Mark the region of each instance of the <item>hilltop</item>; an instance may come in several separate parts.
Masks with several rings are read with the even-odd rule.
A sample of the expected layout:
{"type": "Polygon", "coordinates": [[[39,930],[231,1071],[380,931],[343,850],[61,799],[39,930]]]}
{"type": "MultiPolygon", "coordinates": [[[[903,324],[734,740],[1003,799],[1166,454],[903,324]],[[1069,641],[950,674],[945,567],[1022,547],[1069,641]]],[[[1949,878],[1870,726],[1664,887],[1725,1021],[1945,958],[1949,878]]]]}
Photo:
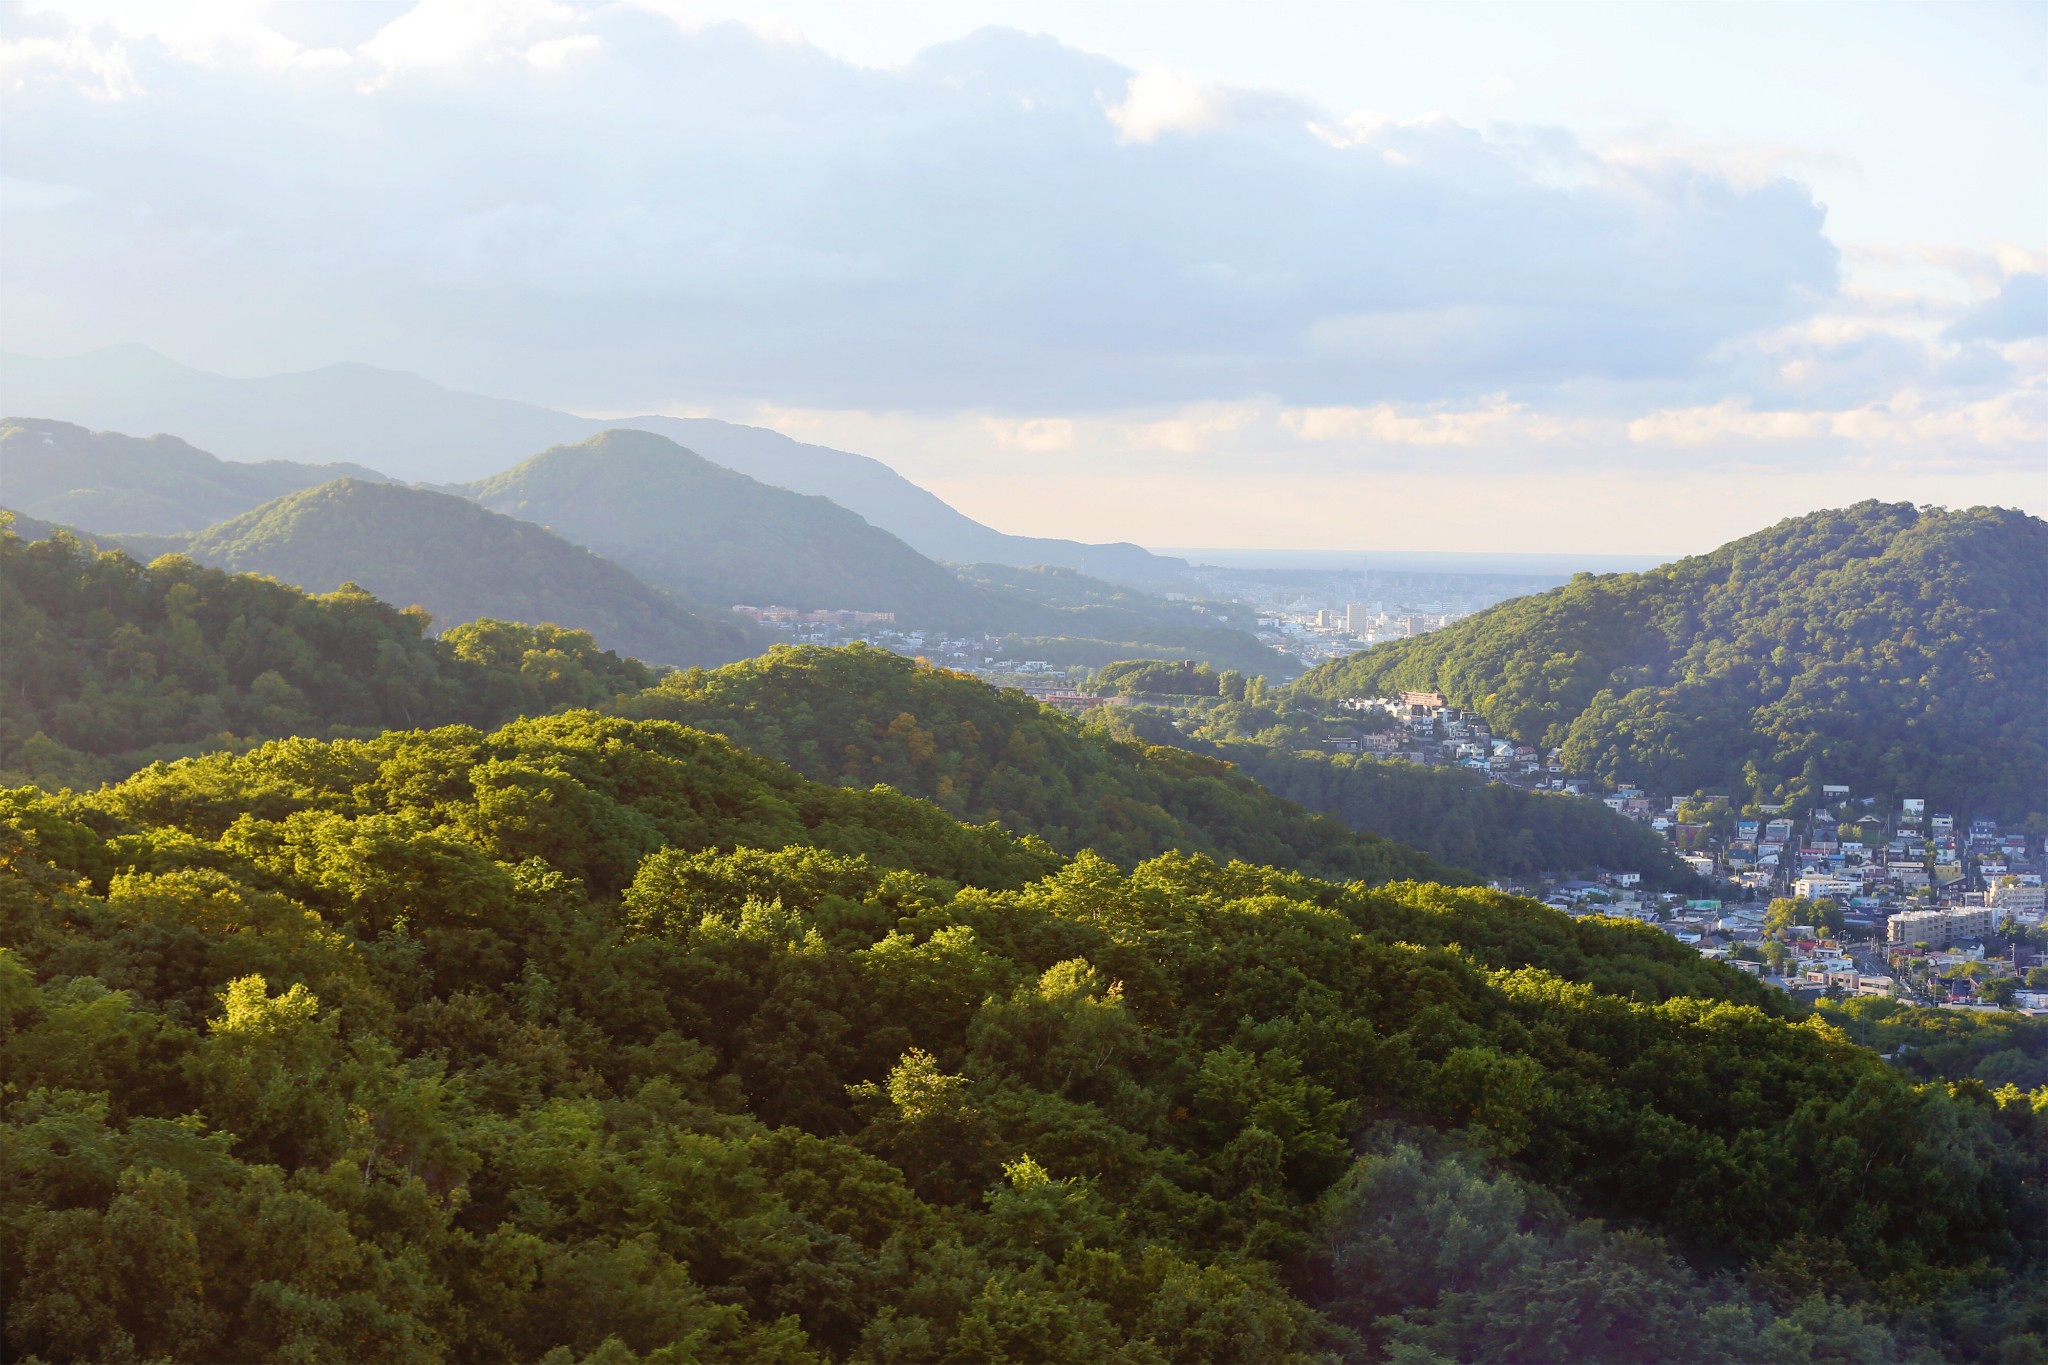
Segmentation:
{"type": "MultiPolygon", "coordinates": [[[[124,345],[59,359],[0,353],[0,411],[35,412],[104,428],[176,432],[232,460],[294,459],[369,462],[397,478],[445,484],[481,479],[539,450],[583,440],[608,427],[630,427],[670,438],[716,463],[772,486],[829,498],[931,558],[959,563],[1056,564],[1106,578],[1154,587],[1184,587],[1187,564],[1128,544],[1091,545],[1062,539],[1009,535],[977,522],[874,458],[798,441],[779,432],[711,419],[648,415],[603,422],[526,403],[451,390],[414,374],[355,364],[252,378],[230,378],[179,364],[141,345],[124,345]]],[[[253,505],[257,500],[176,529],[188,531],[253,505]]],[[[300,487],[350,472],[338,468],[300,487]]]]}
{"type": "Polygon", "coordinates": [[[747,656],[764,646],[751,624],[726,611],[692,607],[642,582],[629,571],[534,524],[498,514],[453,495],[347,478],[288,495],[191,537],[185,551],[201,563],[237,572],[257,572],[318,593],[352,581],[389,602],[422,605],[442,629],[483,618],[547,624],[589,632],[601,647],[660,665],[719,664],[747,656]]]}
{"type": "Polygon", "coordinates": [[[772,487],[711,462],[663,437],[640,431],[610,429],[579,443],[552,447],[504,472],[461,489],[487,508],[539,523],[631,569],[649,581],[704,602],[892,612],[921,624],[967,627],[986,611],[982,596],[893,536],[826,499],[772,487]]]}
{"type": "Polygon", "coordinates": [[[1869,502],[1794,518],[1705,554],[1638,574],[1584,575],[1553,591],[1505,602],[1426,636],[1384,643],[1314,669],[1292,686],[1322,699],[1428,689],[1486,717],[1497,733],[1562,750],[1567,770],[1663,792],[1721,791],[1771,803],[1816,801],[1821,783],[1847,784],[1858,797],[1925,797],[1935,808],[2017,819],[2042,808],[2048,773],[2048,523],[2009,508],[1949,510],[1869,502]]]}
{"type": "Polygon", "coordinates": [[[849,648],[784,647],[722,669],[681,671],[615,705],[625,715],[666,720],[724,735],[747,749],[780,760],[811,779],[861,787],[878,783],[930,800],[956,818],[1032,833],[1067,853],[1087,849],[1124,864],[1172,850],[1291,867],[1339,878],[1472,881],[1471,875],[1372,834],[1359,833],[1270,794],[1226,763],[1169,747],[1119,739],[1040,705],[1026,696],[858,644],[849,648]]]}
{"type": "Polygon", "coordinates": [[[155,768],[84,798],[0,792],[0,1051],[9,1081],[0,1239],[9,1349],[40,1360],[918,1360],[1314,1362],[1334,1359],[1897,1360],[1940,1330],[1966,1359],[2023,1359],[2039,1350],[2042,1091],[1920,1085],[1755,981],[1640,925],[1568,917],[1489,891],[1328,883],[1290,871],[1173,855],[1128,869],[967,824],[896,792],[835,789],[684,726],[577,712],[505,725],[287,742],[155,768]]]}
{"type": "Polygon", "coordinates": [[[0,419],[0,502],[38,519],[88,527],[94,532],[166,535],[195,532],[284,494],[341,478],[383,482],[381,473],[352,464],[304,464],[278,460],[242,464],[223,460],[172,435],[139,438],[112,431],[93,431],[65,422],[23,418],[0,419]]]}
{"type": "Polygon", "coordinates": [[[89,788],[157,761],[215,750],[239,750],[268,738],[349,736],[420,725],[487,724],[575,705],[591,705],[652,684],[654,669],[602,649],[584,632],[490,621],[455,627],[434,638],[425,611],[396,609],[353,584],[319,596],[265,577],[203,567],[185,554],[166,554],[145,566],[118,549],[101,550],[59,528],[32,540],[0,525],[0,685],[10,701],[0,712],[0,780],[89,788]]]}

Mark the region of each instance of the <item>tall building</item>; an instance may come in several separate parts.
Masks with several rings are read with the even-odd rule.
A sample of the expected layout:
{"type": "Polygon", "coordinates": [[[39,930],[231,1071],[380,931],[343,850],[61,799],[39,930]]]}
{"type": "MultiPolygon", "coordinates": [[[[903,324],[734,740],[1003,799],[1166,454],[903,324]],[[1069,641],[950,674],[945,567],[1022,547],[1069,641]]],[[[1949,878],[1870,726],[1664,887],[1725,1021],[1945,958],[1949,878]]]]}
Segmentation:
{"type": "Polygon", "coordinates": [[[1966,907],[1952,910],[1905,911],[1891,916],[1887,927],[1887,939],[1890,944],[1900,946],[1926,942],[1931,948],[1944,949],[1965,942],[1980,941],[1991,937],[1994,932],[1994,912],[1989,908],[1966,907]]]}

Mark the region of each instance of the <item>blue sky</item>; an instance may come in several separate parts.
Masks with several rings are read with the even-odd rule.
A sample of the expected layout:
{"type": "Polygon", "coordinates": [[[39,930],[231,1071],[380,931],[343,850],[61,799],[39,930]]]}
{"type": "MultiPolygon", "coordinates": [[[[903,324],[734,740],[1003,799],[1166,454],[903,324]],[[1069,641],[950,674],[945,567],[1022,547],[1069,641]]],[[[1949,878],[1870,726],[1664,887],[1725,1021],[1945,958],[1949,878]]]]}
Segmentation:
{"type": "Polygon", "coordinates": [[[877,455],[1003,529],[1176,544],[1693,551],[1782,515],[1868,496],[2048,507],[2048,6],[1541,6],[492,3],[140,6],[79,3],[13,7],[1,23],[4,345],[47,355],[129,340],[232,374],[359,360],[585,412],[706,412],[877,455]]]}

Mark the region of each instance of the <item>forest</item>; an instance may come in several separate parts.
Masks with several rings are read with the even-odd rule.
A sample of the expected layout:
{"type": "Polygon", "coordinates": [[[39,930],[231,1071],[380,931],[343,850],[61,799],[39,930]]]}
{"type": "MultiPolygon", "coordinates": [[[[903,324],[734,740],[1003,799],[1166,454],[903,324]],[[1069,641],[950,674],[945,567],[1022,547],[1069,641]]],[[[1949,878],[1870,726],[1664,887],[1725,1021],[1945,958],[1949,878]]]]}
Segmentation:
{"type": "Polygon", "coordinates": [[[1932,808],[2016,820],[2041,811],[2048,786],[2048,595],[2048,523],[2009,508],[1945,509],[1873,502],[1791,519],[1702,555],[1638,574],[1580,575],[1564,588],[1503,603],[1428,635],[1381,644],[1312,670],[1293,686],[1320,699],[1430,689],[1486,717],[1497,732],[1562,751],[1569,771],[1667,793],[1714,791],[1796,808],[1817,800],[1822,783],[1848,784],[1858,797],[1928,799],[1932,808]]]}
{"type": "MultiPolygon", "coordinates": [[[[2032,1359],[2048,1351],[2042,1282],[2048,1106],[2039,1032],[1957,1027],[1926,1012],[1804,1008],[1634,921],[1573,918],[1469,883],[1450,863],[1309,813],[1218,758],[1129,737],[884,650],[787,648],[722,668],[659,672],[561,628],[481,621],[443,633],[355,588],[321,596],[168,555],[147,566],[65,536],[0,539],[0,611],[11,789],[0,791],[0,1268],[6,1360],[713,1360],[2032,1359]]],[[[1216,706],[1265,707],[1264,685],[1221,674],[1216,706]]]]}
{"type": "Polygon", "coordinates": [[[67,535],[32,541],[0,533],[0,625],[11,645],[0,660],[0,684],[14,701],[0,720],[0,773],[48,787],[89,787],[152,762],[286,736],[337,737],[456,722],[483,725],[580,705],[669,719],[725,734],[821,780],[864,787],[883,782],[933,800],[957,816],[1038,834],[1069,853],[1088,848],[1125,864],[1174,849],[1295,866],[1330,876],[1471,881],[1470,873],[1273,797],[1223,762],[1095,733],[1024,698],[872,648],[779,647],[762,658],[718,669],[666,673],[597,648],[586,632],[482,620],[430,637],[424,612],[396,610],[357,588],[315,596],[252,575],[226,574],[171,555],[144,567],[118,551],[94,553],[67,535]]]}
{"type": "Polygon", "coordinates": [[[2048,1089],[1916,1081],[1755,981],[1632,922],[1573,919],[1499,893],[1412,883],[1373,885],[1175,854],[1120,869],[889,791],[829,787],[683,725],[576,711],[483,731],[463,725],[329,741],[297,739],[160,766],[83,797],[19,789],[0,797],[0,1051],[7,1065],[0,1254],[9,1359],[1085,1360],[2032,1358],[2048,1326],[2039,1292],[2048,1089]]]}

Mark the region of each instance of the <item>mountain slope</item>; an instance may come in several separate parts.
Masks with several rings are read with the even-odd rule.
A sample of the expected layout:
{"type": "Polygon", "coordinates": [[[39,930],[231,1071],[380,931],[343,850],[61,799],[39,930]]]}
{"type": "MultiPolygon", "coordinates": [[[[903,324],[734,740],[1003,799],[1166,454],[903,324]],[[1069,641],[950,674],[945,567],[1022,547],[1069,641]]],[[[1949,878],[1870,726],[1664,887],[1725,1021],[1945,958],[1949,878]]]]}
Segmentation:
{"type": "Polygon", "coordinates": [[[1126,1361],[1535,1360],[2027,1360],[2039,1347],[2043,1099],[1980,1084],[1920,1086],[1767,987],[1640,924],[1571,919],[1519,898],[1421,884],[1373,888],[1175,856],[1125,870],[956,822],[898,793],[827,788],[701,732],[579,711],[499,728],[395,732],[345,744],[296,741],[154,769],[84,798],[0,792],[0,1057],[12,1094],[0,1121],[0,1264],[9,1351],[34,1360],[1126,1361]],[[1896,1314],[1911,1328],[1910,1355],[1880,1325],[1896,1314]]]}
{"type": "Polygon", "coordinates": [[[1373,834],[1356,832],[1274,797],[1226,764],[1179,750],[1118,740],[1012,693],[880,650],[855,645],[845,649],[783,647],[716,671],[679,673],[615,705],[626,715],[668,720],[725,735],[743,747],[786,763],[809,778],[865,788],[877,782],[931,800],[957,818],[1036,834],[1066,853],[1089,849],[1126,864],[1170,850],[1274,864],[1339,878],[1471,881],[1469,875],[1373,834]]]}
{"type": "Polygon", "coordinates": [[[573,541],[618,561],[650,581],[704,602],[893,612],[906,622],[967,627],[986,614],[982,596],[896,538],[824,498],[791,493],[720,467],[658,434],[612,429],[574,445],[557,446],[463,490],[487,508],[546,525],[573,541]]]}
{"type": "Polygon", "coordinates": [[[0,419],[0,502],[36,517],[106,533],[176,534],[195,531],[248,510],[277,496],[343,477],[382,482],[382,474],[356,465],[310,465],[274,460],[251,464],[225,461],[174,436],[133,437],[108,430],[90,431],[66,422],[24,418],[0,419]]]}
{"type": "Polygon", "coordinates": [[[484,618],[543,623],[588,631],[602,647],[654,663],[716,665],[754,653],[758,644],[749,623],[726,612],[694,610],[643,582],[627,570],[528,522],[495,513],[455,495],[345,479],[285,496],[190,538],[186,551],[202,563],[236,572],[261,573],[318,593],[352,581],[388,602],[423,605],[442,628],[484,618]]]}
{"type": "Polygon", "coordinates": [[[1569,769],[1675,794],[1706,788],[1795,803],[1818,797],[1821,783],[1847,784],[1859,796],[1924,796],[1940,809],[2017,818],[2042,809],[2048,775],[2048,524],[2009,508],[1950,510],[1868,502],[1789,520],[1713,551],[1640,574],[1579,577],[1562,589],[1507,602],[1424,637],[1386,643],[1310,671],[1294,687],[1324,698],[1433,688],[1487,716],[1498,732],[1562,748],[1569,769]]]}
{"type": "Polygon", "coordinates": [[[0,526],[0,687],[9,701],[0,710],[0,786],[25,781],[87,789],[156,761],[250,744],[270,737],[351,735],[398,726],[501,723],[514,716],[595,704],[651,684],[652,669],[597,649],[587,634],[485,621],[429,637],[424,613],[399,610],[359,589],[315,596],[271,579],[204,568],[185,555],[168,555],[145,566],[120,553],[103,553],[61,530],[32,541],[0,526]]]}
{"type": "Polygon", "coordinates": [[[609,427],[632,427],[666,435],[715,462],[772,485],[831,498],[930,557],[963,563],[1060,564],[1106,578],[1157,586],[1181,584],[1187,564],[1128,545],[1089,545],[1064,540],[1005,535],[973,520],[873,458],[802,443],[776,432],[705,418],[642,417],[599,421],[520,402],[448,390],[416,375],[353,364],[250,379],[226,378],[178,364],[140,346],[120,346],[62,359],[0,354],[0,411],[33,412],[103,428],[175,432],[232,460],[347,460],[368,463],[398,478],[448,484],[481,479],[544,448],[576,442],[609,427]]]}

